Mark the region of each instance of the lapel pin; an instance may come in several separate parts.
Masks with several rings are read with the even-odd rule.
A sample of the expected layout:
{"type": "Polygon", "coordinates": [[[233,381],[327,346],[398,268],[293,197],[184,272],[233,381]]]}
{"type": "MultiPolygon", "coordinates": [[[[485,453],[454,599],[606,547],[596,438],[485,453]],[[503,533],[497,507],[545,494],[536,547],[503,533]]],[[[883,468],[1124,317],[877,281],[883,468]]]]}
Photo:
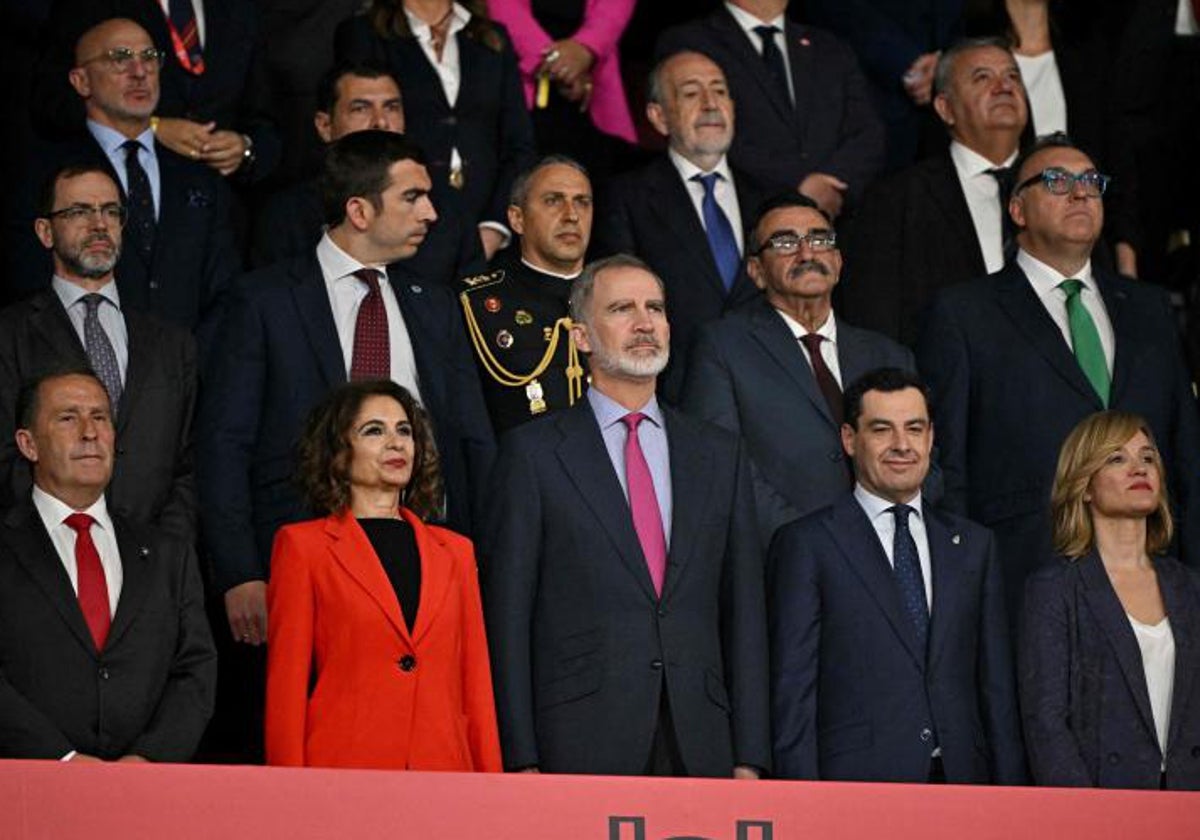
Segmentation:
{"type": "Polygon", "coordinates": [[[801,46],[806,47],[810,46],[811,42],[807,37],[801,37],[798,42],[801,46]]]}
{"type": "Polygon", "coordinates": [[[411,284],[410,288],[412,292],[419,294],[423,292],[423,286],[416,284],[411,284]]]}
{"type": "Polygon", "coordinates": [[[139,552],[140,556],[144,557],[148,557],[150,553],[149,549],[147,547],[143,546],[139,548],[139,552]]]}
{"type": "Polygon", "coordinates": [[[951,540],[954,545],[959,545],[961,541],[961,538],[959,534],[953,534],[951,540]]]}

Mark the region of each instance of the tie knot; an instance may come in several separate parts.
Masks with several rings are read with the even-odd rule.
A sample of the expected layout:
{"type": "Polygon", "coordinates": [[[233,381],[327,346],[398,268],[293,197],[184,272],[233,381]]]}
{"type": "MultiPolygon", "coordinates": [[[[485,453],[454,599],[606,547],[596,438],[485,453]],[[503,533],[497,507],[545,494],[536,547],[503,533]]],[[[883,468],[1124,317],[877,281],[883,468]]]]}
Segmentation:
{"type": "Polygon", "coordinates": [[[700,183],[707,195],[712,195],[716,184],[722,177],[719,172],[711,172],[706,174],[702,174],[698,173],[692,176],[691,180],[700,183]]]}
{"type": "Polygon", "coordinates": [[[142,144],[137,139],[131,139],[122,143],[122,148],[125,149],[127,158],[132,156],[135,157],[143,148],[142,144]]]}
{"type": "Polygon", "coordinates": [[[95,313],[104,302],[104,296],[98,293],[90,293],[83,296],[81,299],[86,307],[89,315],[95,313]]]}
{"type": "Polygon", "coordinates": [[[78,534],[89,532],[94,520],[91,516],[85,513],[77,512],[66,517],[64,523],[78,534]]]}
{"type": "Polygon", "coordinates": [[[630,433],[636,433],[638,427],[643,420],[647,418],[643,412],[631,412],[621,418],[622,422],[626,425],[630,433]]]}
{"type": "Polygon", "coordinates": [[[361,268],[352,273],[368,287],[368,293],[374,293],[378,292],[379,286],[379,274],[378,270],[369,268],[361,268]]]}
{"type": "Polygon", "coordinates": [[[819,333],[810,333],[800,336],[800,340],[810,354],[820,353],[820,344],[825,340],[819,333]]]}
{"type": "Polygon", "coordinates": [[[773,43],[775,35],[780,31],[779,28],[773,25],[762,25],[753,27],[753,31],[763,40],[764,44],[769,43],[773,43]]]}
{"type": "Polygon", "coordinates": [[[1070,278],[1061,282],[1059,286],[1065,293],[1068,301],[1080,295],[1084,284],[1080,279],[1070,278]]]}
{"type": "Polygon", "coordinates": [[[895,518],[897,529],[906,529],[908,526],[908,519],[913,510],[909,505],[903,504],[898,504],[889,508],[895,518]]]}

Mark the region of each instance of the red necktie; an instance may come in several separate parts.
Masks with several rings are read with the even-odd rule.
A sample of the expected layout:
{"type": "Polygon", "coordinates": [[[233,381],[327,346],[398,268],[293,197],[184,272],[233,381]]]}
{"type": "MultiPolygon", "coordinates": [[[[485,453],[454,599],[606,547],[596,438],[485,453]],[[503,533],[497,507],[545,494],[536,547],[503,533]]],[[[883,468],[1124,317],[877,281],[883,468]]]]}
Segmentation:
{"type": "Polygon", "coordinates": [[[379,271],[365,268],[353,272],[368,288],[367,294],[361,302],[357,315],[353,345],[350,375],[351,381],[369,379],[390,379],[390,348],[387,315],[379,285],[379,271]]]}
{"type": "Polygon", "coordinates": [[[103,649],[111,623],[107,584],[99,554],[90,532],[94,519],[86,513],[74,513],[66,518],[65,524],[76,532],[75,555],[77,570],[77,595],[80,607],[98,651],[103,649]]]}
{"type": "Polygon", "coordinates": [[[641,448],[638,436],[638,426],[645,417],[641,412],[627,414],[622,419],[628,430],[624,451],[627,486],[634,527],[644,554],[648,569],[656,594],[661,595],[666,569],[667,551],[661,513],[648,464],[641,448]]]}
{"type": "Polygon", "coordinates": [[[808,333],[800,337],[809,355],[816,382],[826,401],[836,426],[840,429],[843,417],[842,402],[842,392],[837,382],[822,356],[820,347],[825,338],[817,333],[808,333]]]}

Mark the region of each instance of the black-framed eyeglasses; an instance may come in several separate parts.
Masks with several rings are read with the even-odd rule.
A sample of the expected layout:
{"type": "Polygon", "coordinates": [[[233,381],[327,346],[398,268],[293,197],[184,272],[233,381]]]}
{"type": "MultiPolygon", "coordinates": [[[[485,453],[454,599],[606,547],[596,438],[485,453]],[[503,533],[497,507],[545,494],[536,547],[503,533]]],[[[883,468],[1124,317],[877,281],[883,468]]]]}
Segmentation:
{"type": "Polygon", "coordinates": [[[815,230],[805,234],[798,234],[791,232],[780,232],[770,235],[758,248],[755,254],[761,254],[767,250],[772,250],[781,255],[790,255],[796,253],[803,244],[807,244],[810,250],[817,253],[830,251],[836,248],[837,237],[835,232],[831,230],[815,230]]]}
{"type": "Polygon", "coordinates": [[[1073,192],[1078,184],[1082,186],[1084,195],[1091,197],[1103,196],[1111,179],[1110,176],[1104,175],[1093,169],[1077,174],[1059,167],[1051,167],[1031,176],[1016,186],[1013,191],[1014,195],[1031,185],[1040,182],[1044,184],[1048,192],[1054,195],[1066,195],[1073,192]]]}
{"type": "Polygon", "coordinates": [[[148,47],[137,51],[128,47],[116,47],[105,51],[99,55],[80,62],[81,66],[96,62],[104,62],[109,69],[118,74],[125,74],[132,70],[134,58],[138,59],[148,70],[159,71],[165,59],[165,52],[154,47],[148,47]]]}
{"type": "Polygon", "coordinates": [[[99,218],[109,224],[124,225],[127,213],[126,208],[118,203],[108,203],[101,205],[75,204],[46,214],[47,219],[61,219],[69,224],[78,224],[85,221],[90,224],[99,218]]]}

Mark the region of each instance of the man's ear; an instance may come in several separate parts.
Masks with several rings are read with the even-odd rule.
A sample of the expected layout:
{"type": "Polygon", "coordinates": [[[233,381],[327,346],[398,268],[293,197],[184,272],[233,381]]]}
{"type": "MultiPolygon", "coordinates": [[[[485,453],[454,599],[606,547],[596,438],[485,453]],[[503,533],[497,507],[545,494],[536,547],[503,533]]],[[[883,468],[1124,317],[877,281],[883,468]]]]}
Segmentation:
{"type": "Polygon", "coordinates": [[[318,135],[325,144],[332,143],[332,122],[331,115],[322,111],[317,111],[314,115],[314,127],[318,135]]]}
{"type": "Polygon", "coordinates": [[[843,423],[840,430],[841,439],[843,450],[852,462],[855,451],[855,429],[847,423],[843,423]]]}
{"type": "Polygon", "coordinates": [[[515,233],[519,235],[524,235],[523,213],[522,209],[516,205],[510,204],[507,208],[507,217],[510,229],[515,233]]]}
{"type": "Polygon", "coordinates": [[[655,130],[664,137],[669,136],[669,131],[665,116],[662,107],[659,103],[649,102],[646,106],[645,113],[648,121],[655,130]]]}
{"type": "Polygon", "coordinates": [[[36,444],[32,435],[28,429],[18,429],[15,433],[15,440],[18,449],[23,457],[31,463],[36,463],[38,459],[36,444]]]}

